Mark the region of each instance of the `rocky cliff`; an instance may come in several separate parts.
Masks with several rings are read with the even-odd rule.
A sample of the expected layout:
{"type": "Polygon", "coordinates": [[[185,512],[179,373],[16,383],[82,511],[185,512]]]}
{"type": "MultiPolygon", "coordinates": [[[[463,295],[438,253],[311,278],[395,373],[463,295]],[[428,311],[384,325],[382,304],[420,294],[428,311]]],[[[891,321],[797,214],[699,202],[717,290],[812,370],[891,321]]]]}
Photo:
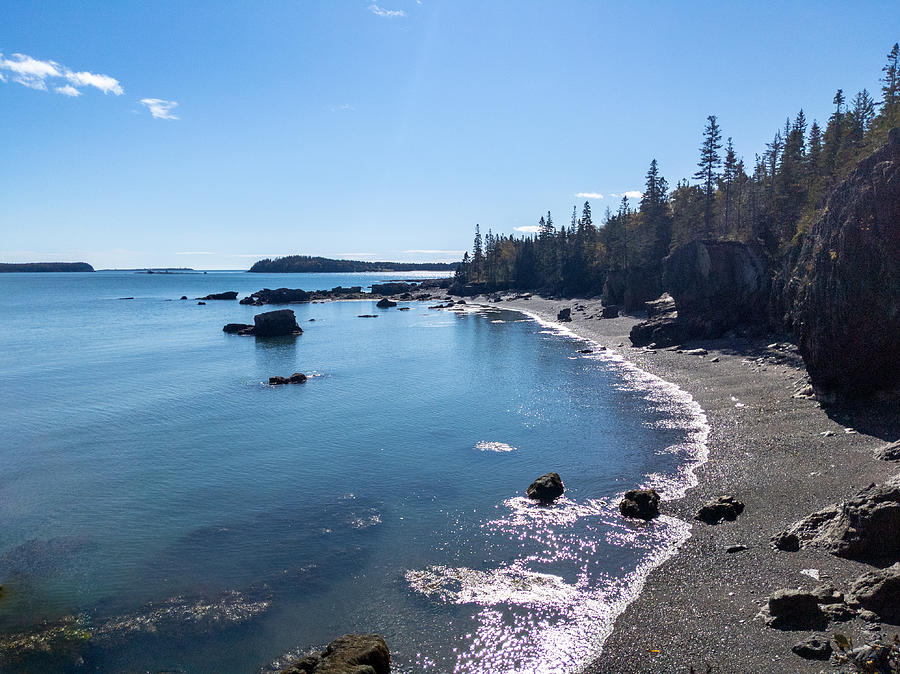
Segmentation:
{"type": "Polygon", "coordinates": [[[835,395],[853,397],[900,386],[900,127],[890,133],[888,143],[858,164],[850,175],[832,191],[820,216],[802,241],[791,276],[784,284],[783,296],[779,302],[786,310],[786,320],[797,336],[798,346],[817,394],[828,397],[835,395]]]}

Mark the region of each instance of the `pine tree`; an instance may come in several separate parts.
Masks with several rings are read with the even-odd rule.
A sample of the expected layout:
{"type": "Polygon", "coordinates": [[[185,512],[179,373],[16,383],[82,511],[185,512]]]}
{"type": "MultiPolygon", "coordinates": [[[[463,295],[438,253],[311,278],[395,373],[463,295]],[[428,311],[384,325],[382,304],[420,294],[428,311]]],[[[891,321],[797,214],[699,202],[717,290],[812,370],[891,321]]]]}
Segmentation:
{"type": "Polygon", "coordinates": [[[887,56],[888,61],[882,69],[884,75],[881,79],[882,84],[883,108],[883,114],[891,125],[900,121],[900,44],[895,43],[892,49],[887,56]]]}
{"type": "Polygon", "coordinates": [[[738,161],[734,150],[732,138],[727,139],[725,156],[723,166],[723,174],[722,178],[724,197],[724,216],[723,231],[727,236],[731,230],[731,222],[733,214],[734,185],[737,174],[737,167],[738,161]]]}
{"type": "Polygon", "coordinates": [[[710,115],[707,119],[707,123],[704,133],[704,139],[700,149],[700,159],[697,164],[699,169],[694,175],[694,179],[703,181],[704,212],[702,237],[709,237],[713,232],[713,205],[715,193],[715,188],[718,176],[716,169],[722,164],[719,154],[721,147],[721,135],[716,116],[710,115]]]}
{"type": "Polygon", "coordinates": [[[469,279],[478,281],[482,280],[482,276],[484,268],[484,255],[482,241],[479,224],[476,224],[474,241],[473,245],[472,268],[472,272],[469,279]]]}

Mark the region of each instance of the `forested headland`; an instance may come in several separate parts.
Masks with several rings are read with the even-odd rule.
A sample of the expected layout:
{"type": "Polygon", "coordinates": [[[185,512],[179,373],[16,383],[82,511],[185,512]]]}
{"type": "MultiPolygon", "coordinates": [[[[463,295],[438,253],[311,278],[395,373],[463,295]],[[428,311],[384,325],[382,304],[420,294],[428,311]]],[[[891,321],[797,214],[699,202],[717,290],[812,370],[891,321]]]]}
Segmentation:
{"type": "Polygon", "coordinates": [[[0,273],[25,272],[93,272],[94,268],[90,264],[82,262],[44,262],[40,263],[0,263],[0,273]]]}
{"type": "Polygon", "coordinates": [[[413,263],[346,260],[300,255],[292,255],[272,259],[268,258],[255,262],[248,271],[260,273],[329,273],[336,272],[345,273],[376,272],[437,271],[453,271],[459,266],[459,262],[447,263],[413,263]]]}
{"type": "Polygon", "coordinates": [[[602,293],[604,301],[634,309],[662,292],[662,261],[674,249],[692,241],[738,241],[760,249],[774,269],[800,245],[805,233],[822,213],[827,196],[858,163],[886,142],[891,129],[900,125],[900,51],[895,43],[882,70],[878,99],[865,89],[849,97],[841,88],[833,95],[833,111],[824,124],[808,119],[802,109],[784,122],[763,150],[749,160],[736,154],[732,139],[725,136],[715,115],[707,117],[695,173],[690,179],[681,179],[671,188],[655,158],[650,161],[640,202],[634,209],[624,197],[616,210],[607,210],[598,223],[588,201],[574,207],[569,221],[559,227],[549,211],[538,220],[539,232],[526,236],[483,234],[477,224],[472,254],[466,253],[456,273],[456,291],[515,289],[541,290],[556,294],[593,296],[602,293]]]}

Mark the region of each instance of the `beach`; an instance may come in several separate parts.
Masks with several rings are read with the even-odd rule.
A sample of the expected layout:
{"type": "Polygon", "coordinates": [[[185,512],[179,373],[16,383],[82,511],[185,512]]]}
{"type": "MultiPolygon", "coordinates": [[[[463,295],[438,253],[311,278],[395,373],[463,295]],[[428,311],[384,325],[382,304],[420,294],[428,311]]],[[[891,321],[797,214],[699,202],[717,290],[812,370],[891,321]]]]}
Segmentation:
{"type": "Polygon", "coordinates": [[[521,310],[547,321],[555,321],[560,308],[574,308],[566,329],[619,353],[644,370],[679,386],[703,407],[711,429],[708,444],[709,460],[696,470],[700,483],[681,499],[662,502],[661,511],[692,523],[691,535],[678,553],[651,572],[639,597],[620,615],[600,654],[586,672],[807,672],[836,671],[828,662],[802,659],[790,651],[794,644],[814,634],[828,638],[839,631],[860,644],[880,634],[890,640],[898,627],[885,624],[871,633],[860,619],[830,624],[824,632],[772,629],[759,614],[771,593],[782,588],[812,589],[826,583],[843,592],[856,577],[874,567],[837,557],[820,550],[776,551],[770,544],[770,537],[823,506],[847,499],[872,482],[881,482],[898,472],[898,464],[874,459],[873,451],[900,436],[896,401],[872,402],[851,407],[822,408],[814,399],[792,396],[807,381],[800,357],[784,337],[746,338],[736,337],[687,343],[681,349],[704,348],[708,355],[631,347],[627,334],[639,318],[600,319],[600,300],[549,300],[537,297],[517,299],[491,305],[521,310]],[[700,506],[722,495],[732,495],[747,505],[737,520],[712,526],[693,520],[700,506]],[[730,546],[746,546],[745,550],[729,553],[730,546]]]}

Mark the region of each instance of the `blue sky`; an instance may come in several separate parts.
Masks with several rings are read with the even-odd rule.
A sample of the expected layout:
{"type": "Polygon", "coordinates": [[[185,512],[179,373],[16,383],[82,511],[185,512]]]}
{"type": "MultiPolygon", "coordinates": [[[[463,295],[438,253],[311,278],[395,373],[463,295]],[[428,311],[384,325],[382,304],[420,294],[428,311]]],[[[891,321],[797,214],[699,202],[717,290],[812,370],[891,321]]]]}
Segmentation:
{"type": "Polygon", "coordinates": [[[549,208],[558,222],[567,221],[580,193],[604,194],[591,200],[595,214],[617,204],[613,195],[640,189],[649,162],[655,156],[670,184],[692,174],[706,114],[717,114],[724,133],[748,161],[801,106],[810,118],[827,119],[835,89],[877,91],[879,71],[892,44],[900,38],[897,2],[661,2],[430,0],[155,1],[0,2],[0,261],[85,260],[99,267],[188,266],[199,268],[245,268],[257,257],[294,253],[391,260],[457,259],[471,243],[474,224],[508,234],[533,224],[549,208]]]}

